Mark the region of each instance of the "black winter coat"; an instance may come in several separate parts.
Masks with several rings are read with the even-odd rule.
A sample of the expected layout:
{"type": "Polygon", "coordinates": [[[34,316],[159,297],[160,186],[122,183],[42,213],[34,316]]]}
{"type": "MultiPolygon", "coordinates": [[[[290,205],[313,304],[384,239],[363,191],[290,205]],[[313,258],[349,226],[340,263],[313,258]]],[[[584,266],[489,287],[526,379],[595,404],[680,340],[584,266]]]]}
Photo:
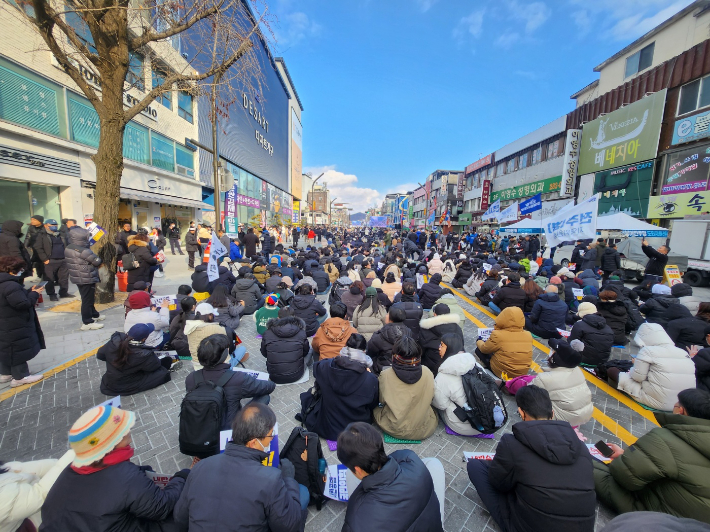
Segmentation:
{"type": "MultiPolygon", "coordinates": [[[[365,365],[345,357],[338,356],[334,358],[321,360],[313,365],[313,372],[317,385],[321,392],[321,399],[305,419],[305,425],[308,429],[329,440],[337,440],[338,436],[349,423],[359,421],[372,423],[372,410],[379,404],[379,385],[377,375],[367,371],[365,365]]],[[[302,406],[309,406],[312,394],[308,390],[300,395],[302,406]]]]}
{"type": "Polygon", "coordinates": [[[489,480],[492,488],[507,495],[508,501],[504,513],[510,518],[508,530],[520,532],[558,531],[573,532],[592,532],[594,528],[596,501],[593,473],[592,459],[586,447],[579,439],[569,424],[564,421],[522,421],[512,426],[512,434],[503,434],[489,469],[489,480]]]}
{"type": "Polygon", "coordinates": [[[606,272],[611,271],[619,270],[621,266],[620,261],[620,255],[617,250],[609,247],[606,247],[601,258],[601,269],[606,272]]]}
{"type": "Polygon", "coordinates": [[[298,531],[302,517],[298,483],[292,478],[284,478],[278,468],[264,466],[262,462],[268,457],[267,453],[230,442],[226,444],[225,452],[202,460],[193,467],[181,497],[175,507],[174,518],[179,532],[209,532],[239,530],[248,531],[298,531]]]}
{"type": "Polygon", "coordinates": [[[188,231],[185,236],[186,250],[188,252],[196,252],[201,253],[202,250],[197,237],[197,231],[188,231]]]}
{"type": "Polygon", "coordinates": [[[185,484],[185,479],[174,476],[163,490],[157,486],[139,466],[128,460],[88,475],[80,475],[68,467],[61,473],[50,490],[42,507],[42,519],[41,532],[96,532],[100,531],[125,532],[146,532],[158,529],[155,521],[165,520],[171,515],[185,484]]]}
{"type": "Polygon", "coordinates": [[[488,278],[481,284],[481,287],[475,295],[479,300],[482,303],[487,306],[492,300],[491,292],[495,295],[494,291],[497,290],[499,283],[500,283],[498,279],[488,278]]]}
{"type": "Polygon", "coordinates": [[[234,286],[236,279],[229,269],[224,266],[218,266],[219,278],[213,281],[209,281],[207,270],[207,264],[200,264],[195,269],[195,270],[191,276],[192,283],[192,287],[195,292],[206,292],[210,294],[214,291],[214,289],[218,284],[222,284],[226,286],[229,293],[234,286]]]}
{"type": "Polygon", "coordinates": [[[491,301],[502,310],[509,307],[518,307],[522,310],[524,309],[528,298],[527,294],[521,287],[520,282],[510,282],[497,290],[496,294],[491,301]]]}
{"type": "Polygon", "coordinates": [[[372,359],[373,363],[372,371],[378,374],[386,367],[392,365],[392,347],[395,342],[405,335],[412,336],[411,330],[403,323],[387,323],[382,328],[375,332],[367,343],[367,354],[372,359]]]}
{"type": "Polygon", "coordinates": [[[295,382],[303,376],[305,367],[304,360],[310,348],[305,329],[305,322],[296,316],[270,320],[267,324],[267,328],[262,337],[261,346],[261,353],[266,359],[266,365],[271,381],[277,384],[287,384],[295,382]]]}
{"type": "Polygon", "coordinates": [[[659,276],[664,276],[664,268],[668,262],[668,256],[661,253],[650,246],[646,246],[642,245],[642,251],[649,258],[644,273],[659,276]]]}
{"type": "Polygon", "coordinates": [[[316,283],[318,288],[317,289],[318,292],[321,293],[326,291],[330,285],[330,278],[327,273],[323,270],[313,270],[312,277],[316,283]]]}
{"type": "Polygon", "coordinates": [[[464,339],[462,330],[459,324],[459,315],[451,313],[421,320],[418,340],[423,352],[422,357],[422,364],[430,369],[435,377],[438,372],[438,368],[444,360],[439,354],[439,350],[441,343],[441,338],[446,334],[451,333],[459,335],[463,343],[464,339]]]}
{"type": "Polygon", "coordinates": [[[628,312],[623,302],[619,301],[612,301],[604,302],[600,300],[596,305],[599,315],[603,317],[614,333],[614,345],[625,345],[629,342],[626,336],[626,325],[628,318],[628,312]]]}
{"type": "Polygon", "coordinates": [[[705,332],[706,328],[710,328],[710,324],[698,318],[691,316],[690,311],[685,307],[678,305],[678,307],[684,308],[687,313],[684,317],[670,320],[665,328],[668,335],[678,348],[685,350],[692,345],[704,346],[706,337],[705,332]]]}
{"type": "Polygon", "coordinates": [[[7,220],[2,223],[2,231],[0,234],[0,256],[9,256],[22,258],[26,263],[26,276],[31,276],[31,258],[27,250],[20,239],[23,235],[21,229],[23,223],[15,220],[7,220]]]}
{"type": "MultiPolygon", "coordinates": [[[[227,410],[223,417],[221,430],[229,429],[235,416],[241,408],[241,399],[268,395],[275,390],[275,382],[258,380],[249,374],[238,371],[232,371],[228,363],[222,363],[210,368],[201,369],[205,381],[217,382],[226,371],[234,374],[225,385],[224,389],[227,405],[227,410]]],[[[195,374],[198,372],[194,371],[185,378],[185,388],[188,393],[195,389],[195,374]]]]}
{"type": "Polygon", "coordinates": [[[529,317],[530,321],[538,327],[544,330],[552,333],[556,333],[558,328],[562,330],[566,330],[565,319],[567,315],[568,308],[565,302],[560,299],[558,294],[550,293],[542,293],[535,302],[529,317]]]}
{"type": "Polygon", "coordinates": [[[306,323],[306,333],[309,337],[314,335],[317,331],[320,325],[317,317],[325,316],[327,312],[315,295],[296,295],[293,300],[290,306],[293,311],[295,316],[300,318],[306,323]]]}
{"type": "Polygon", "coordinates": [[[439,284],[431,281],[422,286],[418,293],[419,299],[421,304],[424,309],[432,309],[432,308],[441,295],[441,291],[442,289],[439,284]]]}
{"type": "Polygon", "coordinates": [[[584,345],[584,349],[582,353],[582,363],[594,366],[601,364],[607,361],[611,354],[611,349],[614,344],[614,333],[604,318],[596,314],[586,315],[573,326],[568,341],[571,342],[576,339],[582,341],[584,345]]]}
{"type": "Polygon", "coordinates": [[[700,350],[692,359],[695,365],[696,385],[697,388],[710,392],[710,348],[706,348],[700,350]]]}
{"type": "Polygon", "coordinates": [[[586,250],[586,245],[582,244],[583,245],[578,245],[574,248],[569,262],[578,265],[576,269],[579,269],[581,265],[583,259],[580,253],[586,250]]]}
{"type": "Polygon", "coordinates": [[[111,396],[126,395],[131,395],[149,390],[171,381],[170,372],[162,366],[160,361],[152,349],[141,346],[131,346],[129,356],[124,366],[118,368],[116,361],[119,355],[119,347],[126,334],[119,332],[114,332],[109,341],[100,348],[96,355],[97,359],[106,362],[106,372],[102,377],[100,388],[102,394],[111,396]]]}
{"type": "Polygon", "coordinates": [[[269,231],[263,231],[262,234],[262,252],[265,253],[271,253],[272,249],[272,244],[271,235],[267,232],[269,231]]]}
{"type": "Polygon", "coordinates": [[[77,285],[86,284],[94,284],[99,282],[98,266],[102,263],[101,259],[90,250],[88,241],[89,235],[88,230],[74,225],[68,232],[68,245],[65,249],[65,256],[71,282],[77,285]]]}
{"type": "Polygon", "coordinates": [[[679,299],[671,296],[665,295],[655,294],[643,304],[639,306],[639,310],[645,317],[647,322],[660,324],[665,328],[668,322],[671,317],[677,317],[677,310],[668,310],[674,305],[679,305],[679,299]]]}
{"type": "Polygon", "coordinates": [[[414,338],[418,338],[420,327],[420,321],[423,315],[423,308],[421,304],[411,299],[416,296],[403,296],[398,301],[396,297],[392,307],[398,307],[404,309],[406,317],[404,323],[410,330],[414,338]]]}
{"type": "Polygon", "coordinates": [[[461,285],[465,285],[473,273],[473,269],[471,265],[462,264],[458,269],[454,277],[454,280],[461,285]]]}
{"type": "MultiPolygon", "coordinates": [[[[139,265],[138,269],[128,270],[128,285],[131,286],[137,282],[142,281],[146,283],[150,283],[150,276],[151,266],[158,264],[157,259],[153,256],[148,247],[148,243],[136,239],[132,239],[128,248],[128,252],[133,254],[139,265]]],[[[129,287],[129,293],[131,291],[129,287]]]]}
{"type": "Polygon", "coordinates": [[[378,531],[399,532],[443,532],[439,501],[435,492],[433,482],[426,466],[412,450],[398,450],[389,455],[389,459],[379,471],[364,478],[350,496],[347,507],[343,532],[365,532],[378,531]]]}
{"type": "Polygon", "coordinates": [[[120,261],[120,257],[128,252],[128,246],[129,248],[128,239],[129,237],[137,234],[136,231],[125,231],[121,230],[117,232],[115,239],[115,243],[117,248],[117,253],[120,261]]]}
{"type": "Polygon", "coordinates": [[[19,365],[30,360],[46,347],[42,330],[35,309],[35,305],[39,298],[39,293],[24,289],[21,277],[16,277],[1,271],[0,276],[0,359],[7,366],[19,365]]]}

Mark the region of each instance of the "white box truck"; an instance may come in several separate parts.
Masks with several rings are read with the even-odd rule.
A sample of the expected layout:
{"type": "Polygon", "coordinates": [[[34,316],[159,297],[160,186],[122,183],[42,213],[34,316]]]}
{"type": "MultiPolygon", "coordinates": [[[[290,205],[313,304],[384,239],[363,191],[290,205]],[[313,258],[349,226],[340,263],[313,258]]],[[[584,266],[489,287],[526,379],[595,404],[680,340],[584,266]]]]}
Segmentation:
{"type": "Polygon", "coordinates": [[[688,265],[682,280],[692,286],[706,286],[710,284],[710,215],[697,215],[674,221],[669,242],[672,252],[688,256],[688,265]]]}

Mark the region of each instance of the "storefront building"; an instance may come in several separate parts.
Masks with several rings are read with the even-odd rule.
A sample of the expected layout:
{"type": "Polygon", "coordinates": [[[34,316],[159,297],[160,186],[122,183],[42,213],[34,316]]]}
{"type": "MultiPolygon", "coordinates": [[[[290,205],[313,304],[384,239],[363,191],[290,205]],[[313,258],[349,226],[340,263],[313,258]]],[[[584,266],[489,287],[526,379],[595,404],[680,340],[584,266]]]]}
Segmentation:
{"type": "MultiPolygon", "coordinates": [[[[0,33],[14,37],[4,41],[0,53],[0,220],[15,219],[28,223],[30,216],[39,214],[47,218],[75,218],[79,223],[93,221],[96,172],[91,158],[98,146],[100,130],[97,114],[72,81],[58,66],[35,31],[21,22],[19,13],[13,5],[2,2],[0,6],[0,33]]],[[[190,95],[175,92],[155,101],[126,127],[124,138],[124,172],[121,181],[119,219],[143,227],[164,227],[167,219],[177,219],[184,223],[201,218],[202,200],[200,183],[196,180],[197,155],[184,145],[184,139],[196,135],[197,115],[190,95]]],[[[169,66],[156,54],[134,62],[131,73],[135,87],[125,92],[126,106],[143,95],[169,66]]]]}

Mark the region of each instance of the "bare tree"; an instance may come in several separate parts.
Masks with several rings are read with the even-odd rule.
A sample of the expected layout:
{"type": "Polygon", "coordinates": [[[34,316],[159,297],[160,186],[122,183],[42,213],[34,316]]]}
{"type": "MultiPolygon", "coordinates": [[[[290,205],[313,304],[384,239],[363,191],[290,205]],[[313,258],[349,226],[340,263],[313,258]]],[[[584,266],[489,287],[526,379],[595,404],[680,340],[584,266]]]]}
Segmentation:
{"type": "Polygon", "coordinates": [[[97,245],[95,251],[103,259],[102,280],[97,289],[97,302],[112,302],[116,268],[116,249],[112,240],[118,229],[119,192],[122,173],[124,132],[126,125],[161,95],[179,90],[198,95],[209,91],[213,83],[220,83],[220,105],[213,106],[219,116],[209,116],[212,121],[226,114],[230,104],[236,101],[236,90],[260,90],[263,77],[254,47],[260,24],[269,25],[263,14],[257,19],[252,13],[266,13],[266,6],[254,0],[22,0],[20,4],[27,22],[35,28],[61,67],[80,89],[97,112],[100,123],[100,139],[96,154],[92,156],[96,169],[96,183],[94,219],[108,233],[97,245]],[[135,54],[154,59],[161,72],[161,81],[143,89],[141,78],[131,76],[135,54]],[[182,55],[172,44],[180,38],[182,50],[189,52],[182,55]],[[124,91],[130,91],[129,106],[124,98],[124,91]]]}

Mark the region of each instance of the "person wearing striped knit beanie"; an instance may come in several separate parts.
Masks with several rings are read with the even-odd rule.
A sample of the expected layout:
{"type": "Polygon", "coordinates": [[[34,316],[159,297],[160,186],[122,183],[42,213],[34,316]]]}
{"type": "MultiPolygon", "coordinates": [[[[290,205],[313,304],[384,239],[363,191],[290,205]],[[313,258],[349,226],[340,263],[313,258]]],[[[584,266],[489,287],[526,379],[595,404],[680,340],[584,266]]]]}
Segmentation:
{"type": "Polygon", "coordinates": [[[153,470],[148,466],[139,466],[129,461],[134,453],[130,432],[135,423],[136,415],[132,412],[104,405],[91,408],[77,420],[69,431],[69,443],[76,456],[70,466],[61,473],[47,495],[42,511],[42,530],[48,532],[71,530],[75,532],[95,532],[104,530],[121,531],[148,531],[158,527],[158,522],[172,522],[172,510],[180,496],[190,470],[185,469],[174,474],[163,490],[145,473],[153,470]]]}

